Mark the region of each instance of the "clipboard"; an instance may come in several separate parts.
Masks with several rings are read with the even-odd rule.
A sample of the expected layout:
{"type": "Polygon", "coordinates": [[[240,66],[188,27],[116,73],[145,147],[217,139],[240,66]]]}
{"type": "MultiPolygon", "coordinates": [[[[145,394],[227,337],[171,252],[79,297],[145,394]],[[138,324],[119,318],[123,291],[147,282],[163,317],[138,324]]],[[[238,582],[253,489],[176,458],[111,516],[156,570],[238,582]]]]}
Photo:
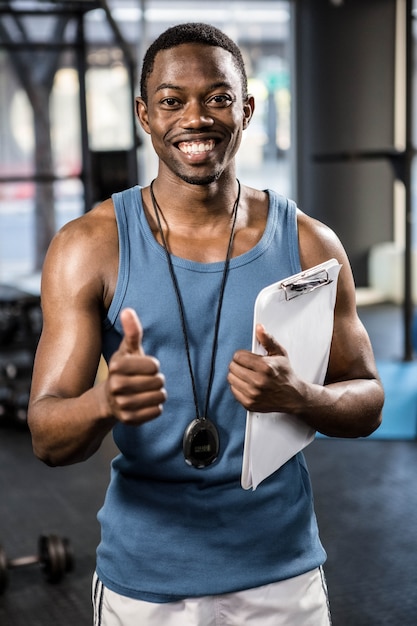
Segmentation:
{"type": "MultiPolygon", "coordinates": [[[[333,332],[335,303],[338,277],[341,266],[335,258],[266,287],[259,293],[255,302],[252,347],[254,353],[264,355],[266,350],[256,340],[255,330],[256,324],[261,323],[266,329],[287,351],[292,367],[297,375],[308,382],[319,384],[323,384],[326,374],[333,332]]],[[[260,483],[277,470],[291,458],[314,440],[316,431],[295,415],[283,413],[259,413],[247,411],[245,438],[242,466],[241,485],[243,489],[256,489],[260,483]]]]}

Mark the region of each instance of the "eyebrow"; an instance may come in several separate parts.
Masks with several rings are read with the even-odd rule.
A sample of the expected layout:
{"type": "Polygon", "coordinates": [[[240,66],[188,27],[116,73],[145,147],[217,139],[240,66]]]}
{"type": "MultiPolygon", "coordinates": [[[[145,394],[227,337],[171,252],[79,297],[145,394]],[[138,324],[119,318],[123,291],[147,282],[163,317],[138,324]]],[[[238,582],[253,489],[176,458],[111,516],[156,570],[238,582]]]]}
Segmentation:
{"type": "MultiPolygon", "coordinates": [[[[156,92],[168,89],[179,91],[182,91],[186,88],[170,83],[162,83],[156,88],[156,92]]],[[[208,86],[207,91],[211,91],[223,87],[231,90],[232,88],[231,84],[226,81],[218,81],[208,86]]]]}

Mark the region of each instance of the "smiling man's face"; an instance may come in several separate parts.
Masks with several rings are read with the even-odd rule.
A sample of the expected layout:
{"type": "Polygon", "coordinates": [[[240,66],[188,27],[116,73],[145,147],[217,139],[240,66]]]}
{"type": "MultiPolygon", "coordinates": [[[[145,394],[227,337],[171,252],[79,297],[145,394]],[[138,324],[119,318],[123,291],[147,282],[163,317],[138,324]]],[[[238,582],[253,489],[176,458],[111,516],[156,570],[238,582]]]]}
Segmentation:
{"type": "Polygon", "coordinates": [[[253,112],[253,101],[251,97],[243,100],[241,76],[231,53],[219,47],[193,43],[180,45],[157,53],[152,72],[148,79],[147,88],[148,98],[146,104],[141,98],[137,98],[137,111],[140,122],[145,131],[150,134],[154,148],[160,160],[160,171],[164,167],[189,184],[208,184],[216,180],[233,161],[241,142],[242,132],[247,126],[253,112]]]}

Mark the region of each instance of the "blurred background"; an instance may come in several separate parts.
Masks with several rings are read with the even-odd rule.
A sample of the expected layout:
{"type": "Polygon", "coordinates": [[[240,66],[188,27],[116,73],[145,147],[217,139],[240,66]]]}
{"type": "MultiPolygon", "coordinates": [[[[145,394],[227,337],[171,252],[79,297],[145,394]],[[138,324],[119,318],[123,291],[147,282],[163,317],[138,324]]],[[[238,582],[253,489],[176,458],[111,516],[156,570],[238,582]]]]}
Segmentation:
{"type": "Polygon", "coordinates": [[[387,396],[383,426],[365,443],[320,438],[307,450],[323,539],[329,553],[327,569],[335,626],[412,626],[417,610],[417,578],[416,547],[417,498],[415,489],[417,418],[416,229],[415,140],[417,113],[415,64],[417,3],[409,0],[213,0],[208,3],[191,0],[0,0],[0,490],[0,543],[10,553],[25,554],[36,548],[37,535],[51,529],[72,538],[77,567],[60,586],[48,586],[29,571],[14,571],[8,590],[0,596],[0,622],[3,626],[25,624],[76,626],[90,623],[89,586],[99,530],[95,519],[108,479],[108,465],[115,451],[109,438],[95,457],[81,466],[49,470],[33,458],[25,420],[33,357],[42,324],[39,296],[41,270],[48,245],[57,230],[115,192],[135,184],[148,184],[156,172],[156,160],[148,138],[135,121],[134,106],[143,53],[156,36],[169,26],[184,21],[209,22],[222,29],[240,45],[246,63],[250,91],[256,98],[255,116],[245,133],[238,159],[238,177],[247,185],[273,189],[296,200],[303,210],[334,228],[348,252],[357,287],[358,312],[370,335],[387,396]]]}
{"type": "MultiPolygon", "coordinates": [[[[296,199],[304,210],[335,227],[349,253],[358,288],[369,287],[382,296],[401,302],[405,290],[400,278],[397,291],[378,274],[374,261],[395,260],[405,247],[413,202],[407,202],[407,191],[412,191],[414,107],[412,100],[415,84],[413,51],[415,35],[413,2],[402,0],[317,0],[273,0],[257,2],[213,0],[210,5],[184,0],[176,3],[168,0],[49,1],[14,0],[0,3],[0,219],[0,282],[15,282],[40,270],[51,236],[62,224],[84,212],[117,189],[134,183],[146,184],[155,173],[155,159],[147,138],[136,123],[132,103],[137,91],[143,51],[162,30],[179,21],[208,21],[225,30],[241,46],[247,67],[250,89],[256,99],[256,116],[245,134],[238,160],[239,174],[247,183],[262,187],[271,186],[296,199]]],[[[414,226],[409,232],[414,247],[414,226]]]]}

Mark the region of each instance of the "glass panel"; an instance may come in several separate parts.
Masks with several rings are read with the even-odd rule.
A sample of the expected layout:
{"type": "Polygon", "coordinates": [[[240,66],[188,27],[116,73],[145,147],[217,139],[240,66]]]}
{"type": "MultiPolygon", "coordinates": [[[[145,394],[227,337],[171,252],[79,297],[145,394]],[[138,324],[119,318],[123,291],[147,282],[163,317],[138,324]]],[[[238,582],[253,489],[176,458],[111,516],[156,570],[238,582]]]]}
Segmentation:
{"type": "MultiPolygon", "coordinates": [[[[0,131],[2,138],[0,145],[0,283],[17,283],[21,277],[31,275],[39,266],[39,253],[36,249],[36,204],[41,216],[48,203],[44,200],[50,198],[50,214],[44,222],[51,225],[46,236],[49,242],[57,228],[82,213],[84,189],[79,179],[81,172],[81,150],[78,73],[75,68],[75,55],[68,50],[56,49],[41,50],[35,46],[30,48],[23,47],[0,51],[0,131]],[[39,198],[37,202],[36,170],[40,180],[38,186],[39,198]],[[49,195],[43,193],[48,184],[51,188],[49,195]],[[36,135],[39,143],[35,151],[36,135]]],[[[51,28],[51,17],[42,26],[38,26],[45,19],[32,16],[22,22],[31,43],[38,41],[40,34],[51,28]]]]}
{"type": "Polygon", "coordinates": [[[54,166],[56,174],[63,177],[80,175],[82,170],[80,117],[79,112],[79,80],[77,70],[71,65],[60,68],[56,73],[50,101],[51,115],[51,135],[54,166]]]}
{"type": "Polygon", "coordinates": [[[12,283],[16,277],[31,273],[33,266],[33,213],[34,185],[28,182],[20,183],[10,183],[1,185],[0,192],[0,283],[12,283]]]}
{"type": "MultiPolygon", "coordinates": [[[[133,143],[132,122],[132,115],[131,110],[134,106],[131,97],[128,72],[121,62],[112,62],[110,66],[106,64],[90,67],[86,77],[88,97],[87,103],[88,109],[89,144],[92,151],[115,150],[126,150],[132,147],[133,143]]],[[[93,62],[98,55],[89,54],[89,63],[93,62]]],[[[111,55],[105,54],[106,58],[111,55]]]]}

